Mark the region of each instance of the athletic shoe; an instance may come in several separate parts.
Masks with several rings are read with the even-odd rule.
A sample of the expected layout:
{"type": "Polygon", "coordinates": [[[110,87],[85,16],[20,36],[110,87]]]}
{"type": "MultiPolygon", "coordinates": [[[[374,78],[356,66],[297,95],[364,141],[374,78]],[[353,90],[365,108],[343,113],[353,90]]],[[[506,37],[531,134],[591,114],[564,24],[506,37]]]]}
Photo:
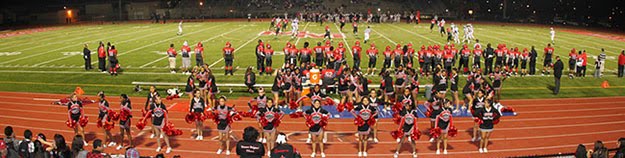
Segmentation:
{"type": "Polygon", "coordinates": [[[454,109],[452,113],[459,113],[461,111],[459,109],[455,109],[455,111],[454,109]]]}
{"type": "Polygon", "coordinates": [[[116,148],[116,150],[120,150],[124,147],[121,145],[120,145],[116,148]]]}
{"type": "Polygon", "coordinates": [[[376,143],[380,142],[379,141],[378,138],[374,138],[373,142],[374,141],[376,143]]]}
{"type": "Polygon", "coordinates": [[[160,135],[161,140],[162,139],[164,134],[162,132],[160,135]]]}
{"type": "Polygon", "coordinates": [[[488,153],[488,152],[487,148],[483,148],[484,153],[488,153]]]}
{"type": "Polygon", "coordinates": [[[202,137],[201,135],[199,140],[203,140],[203,135],[202,137]]]}
{"type": "Polygon", "coordinates": [[[83,140],[84,146],[88,146],[88,144],[85,140],[84,142],[83,140]]]}
{"type": "Polygon", "coordinates": [[[321,155],[322,158],[325,158],[326,157],[325,153],[322,152],[321,155]]]}
{"type": "Polygon", "coordinates": [[[311,139],[309,137],[306,141],[307,144],[310,144],[311,143],[311,139]]]}
{"type": "Polygon", "coordinates": [[[411,153],[413,154],[413,158],[417,158],[418,156],[416,152],[411,153]]]}
{"type": "Polygon", "coordinates": [[[447,151],[446,148],[443,152],[444,155],[445,153],[445,155],[449,153],[447,151]]]}
{"type": "Polygon", "coordinates": [[[262,138],[262,143],[266,143],[267,142],[265,138],[262,138]]]}
{"type": "Polygon", "coordinates": [[[399,138],[396,139],[397,143],[398,143],[402,140],[399,138]]]}
{"type": "Polygon", "coordinates": [[[437,155],[440,155],[440,150],[437,149],[436,152],[437,155]]]}
{"type": "Polygon", "coordinates": [[[226,151],[226,155],[230,155],[230,151],[226,151]]]}
{"type": "Polygon", "coordinates": [[[114,142],[110,142],[107,146],[111,147],[116,145],[116,143],[114,142]]]}
{"type": "Polygon", "coordinates": [[[268,157],[271,157],[271,152],[268,151],[267,154],[268,157]]]}
{"type": "Polygon", "coordinates": [[[395,152],[393,156],[394,158],[398,158],[399,153],[397,152],[395,152]]]}
{"type": "Polygon", "coordinates": [[[363,155],[365,157],[367,157],[367,152],[364,152],[363,155]]]}
{"type": "Polygon", "coordinates": [[[258,142],[262,142],[262,138],[258,138],[257,141],[258,142]]]}
{"type": "Polygon", "coordinates": [[[358,157],[362,157],[363,153],[362,152],[358,152],[358,157]]]}
{"type": "Polygon", "coordinates": [[[152,140],[155,136],[155,134],[151,134],[150,137],[152,140]]]}
{"type": "Polygon", "coordinates": [[[327,138],[324,137],[323,139],[323,143],[327,143],[327,138]]]}
{"type": "Polygon", "coordinates": [[[476,140],[475,136],[474,138],[471,139],[471,142],[475,142],[476,140]]]}
{"type": "Polygon", "coordinates": [[[222,149],[217,149],[219,150],[215,153],[219,155],[222,153],[222,149]]]}
{"type": "Polygon", "coordinates": [[[158,147],[156,150],[156,152],[160,152],[161,151],[161,147],[158,147]]]}
{"type": "Polygon", "coordinates": [[[480,152],[478,153],[483,153],[483,149],[481,148],[480,147],[478,151],[480,152]]]}
{"type": "Polygon", "coordinates": [[[171,71],[172,75],[173,74],[177,73],[175,71],[171,71]]]}
{"type": "Polygon", "coordinates": [[[165,153],[168,154],[171,152],[172,148],[170,147],[167,148],[165,153]]]}
{"type": "Polygon", "coordinates": [[[316,153],[312,153],[311,156],[311,158],[314,158],[316,155],[316,153]]]}
{"type": "Polygon", "coordinates": [[[432,138],[428,141],[433,142],[434,142],[434,138],[432,138]]]}

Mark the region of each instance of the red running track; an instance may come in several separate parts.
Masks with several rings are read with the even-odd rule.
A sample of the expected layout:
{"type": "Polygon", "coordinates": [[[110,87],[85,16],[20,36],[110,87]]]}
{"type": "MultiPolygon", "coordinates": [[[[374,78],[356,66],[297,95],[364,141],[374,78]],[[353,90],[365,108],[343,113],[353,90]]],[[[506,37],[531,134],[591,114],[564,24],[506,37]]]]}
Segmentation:
{"type": "MultiPolygon", "coordinates": [[[[454,122],[459,131],[458,136],[449,139],[449,155],[435,155],[435,144],[428,142],[429,137],[425,134],[417,143],[417,150],[419,157],[496,157],[573,152],[579,143],[588,145],[597,140],[602,140],[610,148],[615,148],[615,140],[625,135],[625,97],[603,97],[597,98],[537,99],[505,100],[501,103],[514,107],[517,111],[519,116],[511,117],[503,117],[500,124],[495,127],[489,147],[489,154],[480,154],[477,150],[477,143],[470,142],[473,123],[471,118],[456,118],[454,122]]],[[[43,133],[50,137],[56,133],[64,135],[69,142],[73,137],[73,130],[66,127],[65,122],[67,118],[66,107],[50,104],[55,100],[67,96],[62,94],[23,93],[19,92],[0,92],[0,127],[13,126],[18,136],[26,129],[30,129],[35,133],[43,133]]],[[[171,138],[173,150],[168,156],[179,155],[183,157],[221,157],[214,152],[218,149],[217,143],[213,138],[218,134],[213,130],[215,126],[213,122],[207,120],[204,134],[205,140],[201,141],[194,140],[191,135],[194,126],[183,121],[184,112],[171,111],[170,118],[176,126],[184,131],[183,135],[171,138]]],[[[328,157],[357,157],[357,145],[353,134],[356,129],[352,119],[331,119],[328,128],[328,141],[325,152],[328,157]]],[[[379,125],[379,143],[370,143],[368,152],[369,157],[392,157],[396,144],[388,132],[398,127],[389,119],[381,119],[379,125]]],[[[311,147],[305,143],[307,129],[302,118],[296,119],[285,117],[279,131],[289,134],[289,143],[294,144],[304,157],[308,157],[311,151],[311,147]]],[[[132,133],[141,155],[155,155],[156,139],[150,139],[148,130],[140,131],[133,127],[132,133]]],[[[90,119],[90,124],[85,129],[88,141],[103,137],[103,131],[96,127],[97,111],[97,104],[89,104],[84,108],[90,119]]],[[[235,122],[233,126],[235,134],[240,138],[242,128],[249,126],[257,127],[257,121],[247,118],[242,121],[235,122]]],[[[131,97],[134,109],[133,114],[137,116],[141,114],[140,110],[145,102],[145,98],[131,97]]],[[[119,97],[110,95],[108,99],[114,109],[119,108],[119,97]]],[[[421,118],[418,122],[421,131],[425,133],[429,125],[429,121],[421,118]]],[[[246,105],[249,98],[242,98],[228,102],[238,105],[246,105]]],[[[409,145],[405,144],[402,148],[401,157],[410,157],[409,145]]],[[[169,106],[176,102],[186,102],[186,98],[164,102],[169,106]]],[[[124,153],[109,147],[105,152],[112,153],[124,153]]],[[[119,134],[115,132],[114,138],[119,140],[119,134]]],[[[232,146],[232,157],[237,157],[232,146]]],[[[138,116],[134,117],[133,124],[137,122],[138,116]]],[[[242,111],[247,107],[237,106],[242,111]]],[[[113,131],[119,131],[117,125],[113,131]]],[[[92,95],[88,98],[96,99],[92,95]]]]}

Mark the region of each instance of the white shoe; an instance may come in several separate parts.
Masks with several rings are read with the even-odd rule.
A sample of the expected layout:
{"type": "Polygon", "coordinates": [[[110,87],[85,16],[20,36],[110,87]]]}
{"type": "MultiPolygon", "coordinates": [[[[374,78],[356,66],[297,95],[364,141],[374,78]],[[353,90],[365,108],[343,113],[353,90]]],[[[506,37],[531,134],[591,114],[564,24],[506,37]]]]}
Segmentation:
{"type": "Polygon", "coordinates": [[[399,153],[397,152],[395,152],[393,157],[396,158],[398,158],[399,153]]]}
{"type": "Polygon", "coordinates": [[[309,137],[306,141],[307,144],[310,144],[311,143],[311,139],[309,137]]]}
{"type": "Polygon", "coordinates": [[[121,145],[120,145],[116,148],[116,150],[120,150],[124,147],[121,145]]]}
{"type": "Polygon", "coordinates": [[[84,146],[88,146],[88,144],[85,140],[84,142],[83,140],[84,146]]]}
{"type": "Polygon", "coordinates": [[[161,140],[162,139],[164,134],[162,132],[160,135],[161,140]]]}
{"type": "Polygon", "coordinates": [[[268,151],[267,154],[268,157],[271,157],[271,152],[268,151]]]}
{"type": "Polygon", "coordinates": [[[326,157],[325,153],[322,152],[321,155],[322,158],[325,158],[326,157]]]}
{"type": "Polygon", "coordinates": [[[440,154],[440,150],[436,150],[436,154],[439,155],[440,154]]]}
{"type": "Polygon", "coordinates": [[[102,144],[103,149],[104,148],[107,148],[107,145],[106,144],[102,144]]]}
{"type": "Polygon", "coordinates": [[[373,142],[374,141],[376,143],[380,142],[379,141],[378,138],[374,138],[373,142]]]}
{"type": "Polygon", "coordinates": [[[111,142],[107,145],[110,147],[112,147],[116,145],[116,143],[115,142],[111,142]]]}
{"type": "Polygon", "coordinates": [[[446,148],[443,152],[444,155],[445,153],[445,155],[449,153],[447,151],[446,148]]]}
{"type": "Polygon", "coordinates": [[[367,157],[367,152],[364,152],[363,155],[365,157],[367,157]]]}
{"type": "Polygon", "coordinates": [[[195,139],[196,140],[200,140],[200,136],[196,136],[195,139]]]}
{"type": "Polygon", "coordinates": [[[417,158],[418,156],[416,152],[411,153],[413,154],[413,158],[417,158]]]}
{"type": "Polygon", "coordinates": [[[399,138],[396,139],[397,143],[398,143],[402,140],[399,138]]]}
{"type": "Polygon", "coordinates": [[[172,75],[173,74],[177,73],[175,71],[171,71],[172,75]]]}
{"type": "Polygon", "coordinates": [[[262,138],[258,138],[257,141],[258,142],[262,142],[262,138]]]}
{"type": "Polygon", "coordinates": [[[160,152],[161,151],[161,147],[158,147],[156,150],[156,152],[160,152]]]}
{"type": "Polygon", "coordinates": [[[316,155],[316,153],[312,153],[311,156],[311,158],[314,158],[316,155]]]}
{"type": "Polygon", "coordinates": [[[432,138],[428,141],[433,142],[434,142],[434,140],[436,139],[432,138]]]}
{"type": "Polygon", "coordinates": [[[168,154],[171,152],[172,148],[170,147],[167,148],[165,153],[168,154]]]}
{"type": "Polygon", "coordinates": [[[200,136],[200,140],[203,140],[203,136],[200,136]]]}
{"type": "Polygon", "coordinates": [[[478,151],[480,152],[478,153],[483,153],[483,149],[481,148],[480,147],[478,151]]]}
{"type": "Polygon", "coordinates": [[[474,138],[471,139],[471,142],[475,142],[476,140],[475,136],[474,138]]]}
{"type": "Polygon", "coordinates": [[[484,153],[488,153],[488,152],[487,148],[483,148],[484,153]]]}
{"type": "Polygon", "coordinates": [[[230,151],[226,151],[226,155],[230,155],[230,151]]]}
{"type": "MultiPolygon", "coordinates": [[[[327,143],[327,138],[324,137],[323,139],[323,143],[327,143]]],[[[322,152],[322,154],[323,154],[323,153],[322,152]]]]}
{"type": "Polygon", "coordinates": [[[222,149],[217,149],[219,150],[215,153],[217,154],[218,154],[218,155],[222,153],[222,149]]]}
{"type": "Polygon", "coordinates": [[[362,157],[363,153],[362,152],[358,152],[358,157],[362,157]]]}
{"type": "Polygon", "coordinates": [[[152,140],[155,136],[155,134],[151,134],[150,137],[152,140]]]}
{"type": "Polygon", "coordinates": [[[461,111],[459,109],[455,109],[454,111],[453,109],[453,113],[459,113],[461,111]]]}
{"type": "Polygon", "coordinates": [[[267,142],[265,138],[263,138],[262,141],[262,143],[266,143],[267,142]]]}

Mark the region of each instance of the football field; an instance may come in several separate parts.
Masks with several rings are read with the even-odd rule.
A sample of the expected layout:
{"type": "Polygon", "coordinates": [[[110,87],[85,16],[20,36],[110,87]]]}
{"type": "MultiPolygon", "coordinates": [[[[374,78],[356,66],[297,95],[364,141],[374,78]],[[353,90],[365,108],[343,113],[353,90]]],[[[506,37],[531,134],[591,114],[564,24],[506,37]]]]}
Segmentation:
{"type": "MultiPolygon", "coordinates": [[[[446,44],[446,37],[441,37],[437,31],[430,33],[429,23],[416,25],[403,23],[385,24],[359,24],[359,34],[353,34],[351,25],[347,24],[341,33],[338,25],[333,23],[314,23],[300,22],[299,31],[306,32],[304,36],[293,38],[289,35],[277,36],[263,33],[269,29],[269,22],[245,22],[229,21],[225,22],[185,22],[183,35],[176,35],[178,23],[159,24],[143,23],[66,26],[57,27],[53,30],[8,37],[0,38],[0,91],[15,91],[61,93],[69,93],[77,86],[81,86],[90,95],[102,90],[115,94],[124,93],[143,96],[143,93],[133,93],[132,81],[155,82],[186,82],[187,75],[169,73],[165,52],[172,42],[178,51],[185,40],[193,48],[199,42],[204,43],[205,55],[204,61],[215,71],[218,83],[243,83],[243,73],[248,66],[256,66],[254,51],[259,39],[271,44],[278,55],[273,56],[273,69],[279,68],[283,62],[281,51],[287,42],[296,44],[297,48],[302,48],[305,42],[310,42],[311,48],[324,39],[316,36],[324,33],[324,26],[329,26],[333,35],[345,37],[332,39],[334,47],[341,41],[351,48],[357,40],[362,42],[363,32],[368,25],[372,28],[371,42],[382,52],[384,47],[410,43],[418,50],[421,45],[446,44]],[[97,46],[100,41],[114,44],[119,52],[118,56],[123,72],[115,77],[97,71],[97,46]],[[238,67],[234,76],[222,76],[224,63],[221,50],[226,42],[230,42],[235,49],[234,67],[238,67]],[[94,70],[85,71],[82,50],[84,44],[88,44],[92,54],[91,60],[94,70]]],[[[587,77],[571,79],[563,77],[561,94],[557,96],[551,95],[549,87],[553,85],[553,76],[512,77],[504,82],[504,98],[594,97],[601,96],[612,96],[625,94],[625,80],[616,77],[617,61],[620,51],[625,48],[622,36],[567,28],[556,28],[555,54],[561,56],[565,66],[564,77],[568,72],[568,54],[572,48],[588,51],[587,77]],[[606,71],[603,78],[593,78],[595,57],[600,53],[601,48],[605,49],[608,57],[605,66],[606,71]],[[600,86],[603,81],[609,81],[610,87],[605,89],[600,86]]],[[[501,23],[493,24],[479,24],[474,24],[475,34],[484,48],[488,42],[495,46],[500,43],[504,43],[510,48],[517,47],[521,50],[535,45],[539,55],[537,61],[537,75],[542,69],[543,48],[550,42],[549,26],[527,26],[501,23]]],[[[257,77],[257,83],[272,83],[274,76],[257,77]]],[[[431,83],[431,78],[421,77],[421,84],[431,83]]],[[[366,68],[368,60],[363,53],[362,68],[366,68]]],[[[379,81],[379,77],[369,77],[376,85],[379,81]]],[[[384,60],[377,60],[378,72],[384,60]]],[[[363,50],[369,49],[369,44],[362,43],[363,50]]],[[[178,67],[182,64],[180,54],[177,60],[178,67]]],[[[352,65],[351,56],[347,55],[349,65],[352,65]]],[[[195,57],[191,63],[195,66],[195,57]]],[[[462,48],[457,43],[456,48],[462,48]]]]}

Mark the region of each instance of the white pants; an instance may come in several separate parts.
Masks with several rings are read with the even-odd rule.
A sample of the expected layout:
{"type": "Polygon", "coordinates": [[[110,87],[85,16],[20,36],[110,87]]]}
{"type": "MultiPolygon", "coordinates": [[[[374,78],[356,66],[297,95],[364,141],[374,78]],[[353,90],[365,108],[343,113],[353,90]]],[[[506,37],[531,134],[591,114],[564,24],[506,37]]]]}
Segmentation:
{"type": "Polygon", "coordinates": [[[370,35],[368,34],[364,34],[364,40],[366,40],[364,41],[369,40],[370,35]]]}
{"type": "Polygon", "coordinates": [[[168,59],[169,63],[169,67],[172,69],[175,69],[176,67],[176,58],[174,57],[169,57],[168,59]]]}

